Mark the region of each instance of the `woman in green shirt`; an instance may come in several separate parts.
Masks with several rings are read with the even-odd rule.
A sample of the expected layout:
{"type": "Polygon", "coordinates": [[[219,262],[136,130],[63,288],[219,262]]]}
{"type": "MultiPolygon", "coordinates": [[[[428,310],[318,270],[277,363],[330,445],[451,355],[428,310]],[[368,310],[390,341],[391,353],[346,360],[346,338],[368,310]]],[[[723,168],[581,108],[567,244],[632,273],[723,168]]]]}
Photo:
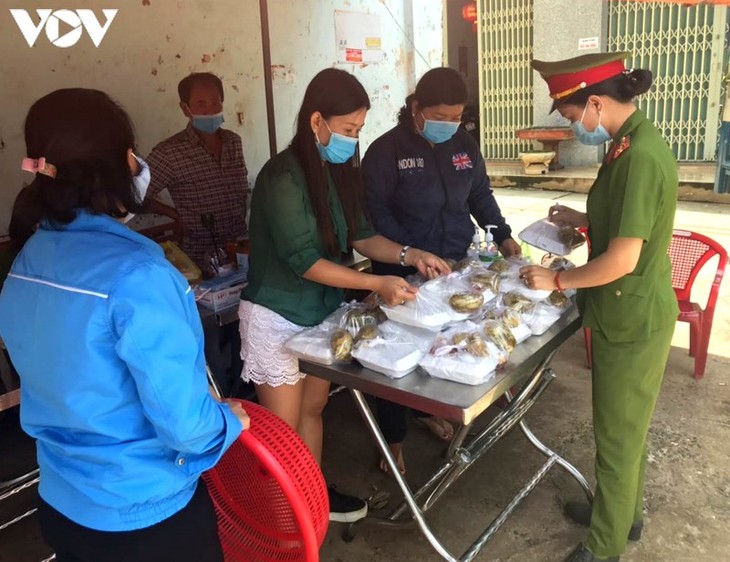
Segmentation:
{"type": "MultiPolygon", "coordinates": [[[[253,192],[249,230],[251,245],[248,285],[243,292],[239,312],[244,366],[242,378],[255,384],[259,401],[297,430],[319,462],[322,448],[322,411],[327,402],[330,382],[300,373],[298,361],[282,347],[287,339],[304,328],[318,324],[341,305],[345,288],[375,291],[387,303],[393,305],[414,299],[417,290],[401,277],[372,275],[341,266],[341,259],[351,248],[376,261],[412,266],[428,277],[450,272],[447,264],[433,254],[398,244],[376,234],[365,219],[362,209],[362,186],[357,148],[358,137],[370,105],[368,95],[357,79],[345,71],[329,68],[318,73],[308,85],[298,117],[296,133],[289,148],[272,158],[261,170],[253,192]]],[[[351,522],[365,516],[367,509],[364,501],[337,493],[330,487],[330,520],[351,522]]]]}
{"type": "Polygon", "coordinates": [[[678,187],[677,165],[674,155],[655,127],[632,102],[634,97],[647,91],[653,79],[650,70],[626,70],[623,61],[629,53],[602,53],[552,63],[533,61],[533,65],[547,82],[557,110],[571,122],[578,141],[595,146],[613,140],[587,199],[587,214],[556,204],[548,214],[553,221],[588,228],[591,248],[588,264],[559,274],[533,265],[520,271],[528,288],[558,290],[577,287],[584,326],[591,328],[593,356],[592,370],[594,431],[596,446],[596,492],[593,504],[568,503],[565,512],[573,520],[591,528],[587,542],[578,546],[567,559],[571,562],[618,561],[628,540],[639,540],[643,526],[643,495],[647,434],[666,365],[678,309],[671,283],[671,267],[667,253],[672,234],[678,187]]]}

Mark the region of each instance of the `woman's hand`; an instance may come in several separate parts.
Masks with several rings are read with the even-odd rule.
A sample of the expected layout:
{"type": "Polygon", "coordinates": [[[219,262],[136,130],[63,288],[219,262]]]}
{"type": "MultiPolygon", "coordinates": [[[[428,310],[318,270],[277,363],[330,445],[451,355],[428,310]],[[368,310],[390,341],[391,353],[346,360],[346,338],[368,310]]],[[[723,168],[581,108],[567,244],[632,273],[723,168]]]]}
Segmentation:
{"type": "Polygon", "coordinates": [[[588,228],[588,223],[587,214],[559,204],[551,206],[548,213],[548,220],[555,223],[561,223],[566,224],[574,228],[588,228]]]}
{"type": "Polygon", "coordinates": [[[512,238],[508,238],[500,244],[499,249],[503,256],[507,258],[514,256],[520,256],[522,252],[520,245],[512,238]]]}
{"type": "Polygon", "coordinates": [[[409,248],[406,253],[405,260],[406,264],[410,266],[416,267],[421,274],[428,279],[433,279],[441,275],[445,275],[451,273],[451,269],[445,261],[433,254],[414,248],[409,248]]]}
{"type": "Polygon", "coordinates": [[[238,400],[227,399],[223,401],[228,405],[228,406],[241,423],[244,430],[248,430],[250,426],[250,418],[238,400]]]}
{"type": "Polygon", "coordinates": [[[379,283],[376,291],[380,297],[387,305],[392,306],[403,304],[407,301],[415,299],[418,288],[412,286],[401,277],[393,276],[378,276],[379,283]]]}
{"type": "Polygon", "coordinates": [[[552,290],[556,289],[555,280],[556,272],[540,266],[532,265],[520,268],[520,277],[527,288],[535,290],[552,290]]]}

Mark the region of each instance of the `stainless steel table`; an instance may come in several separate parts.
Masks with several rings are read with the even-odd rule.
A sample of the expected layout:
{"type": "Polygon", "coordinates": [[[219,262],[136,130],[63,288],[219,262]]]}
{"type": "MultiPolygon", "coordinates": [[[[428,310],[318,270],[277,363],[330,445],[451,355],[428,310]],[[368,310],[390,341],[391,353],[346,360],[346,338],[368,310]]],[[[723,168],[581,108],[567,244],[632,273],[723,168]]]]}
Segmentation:
{"type": "Polygon", "coordinates": [[[358,525],[368,522],[397,527],[416,521],[425,537],[442,558],[451,562],[473,560],[509,516],[555,465],[562,467],[576,480],[591,503],[593,498],[588,482],[575,467],[540,441],[531,431],[523,418],[556,376],[549,364],[560,345],[580,328],[580,320],[576,308],[571,306],[544,335],[532,337],[515,349],[508,364],[491,380],[483,385],[471,386],[432,378],[419,369],[403,378],[394,380],[353,363],[342,365],[325,366],[300,360],[301,371],[348,388],[372,436],[404,495],[404,502],[385,518],[369,517],[348,527],[346,537],[354,537],[358,525]],[[423,516],[459,477],[500,439],[516,425],[526,438],[547,460],[502,511],[458,558],[447,550],[437,538],[423,516]],[[449,447],[445,461],[422,487],[412,492],[397,467],[397,463],[385,441],[364,394],[369,394],[433,414],[462,422],[449,447]],[[470,429],[475,419],[501,396],[506,396],[507,406],[475,436],[470,436],[470,429]],[[519,390],[513,395],[510,389],[518,386],[519,390]]]}

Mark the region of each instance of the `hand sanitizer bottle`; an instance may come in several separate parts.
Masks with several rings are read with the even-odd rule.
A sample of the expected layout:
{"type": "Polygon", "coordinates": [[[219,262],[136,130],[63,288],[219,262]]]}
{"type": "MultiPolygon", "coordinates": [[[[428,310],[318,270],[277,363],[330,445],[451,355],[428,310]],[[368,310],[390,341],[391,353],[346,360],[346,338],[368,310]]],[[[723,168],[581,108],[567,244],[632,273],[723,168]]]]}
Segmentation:
{"type": "Polygon", "coordinates": [[[474,234],[472,238],[472,242],[469,247],[467,251],[467,258],[475,260],[480,260],[480,248],[481,240],[479,232],[479,227],[475,226],[474,230],[474,234]]]}
{"type": "Polygon", "coordinates": [[[480,248],[479,253],[479,259],[484,262],[492,262],[498,260],[500,257],[498,248],[494,240],[491,230],[498,227],[495,225],[487,225],[485,228],[485,241],[480,248]]]}

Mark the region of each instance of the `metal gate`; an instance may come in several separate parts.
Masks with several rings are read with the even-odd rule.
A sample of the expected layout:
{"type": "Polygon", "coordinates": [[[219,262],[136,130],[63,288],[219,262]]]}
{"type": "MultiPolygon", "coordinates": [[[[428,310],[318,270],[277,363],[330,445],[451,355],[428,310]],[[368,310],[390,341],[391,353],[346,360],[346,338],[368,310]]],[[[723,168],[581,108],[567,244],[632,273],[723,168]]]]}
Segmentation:
{"type": "Polygon", "coordinates": [[[638,104],[664,135],[679,161],[714,160],[717,148],[723,69],[723,55],[727,34],[728,8],[705,4],[689,6],[671,3],[651,2],[631,2],[624,0],[609,0],[609,28],[608,51],[629,51],[634,58],[626,62],[629,66],[650,69],[654,75],[654,84],[651,91],[637,99],[638,104]]]}
{"type": "Polygon", "coordinates": [[[518,159],[518,152],[531,149],[531,144],[515,139],[515,130],[533,126],[533,74],[530,66],[533,48],[533,0],[478,0],[478,39],[481,141],[484,158],[494,160],[518,159]]]}

